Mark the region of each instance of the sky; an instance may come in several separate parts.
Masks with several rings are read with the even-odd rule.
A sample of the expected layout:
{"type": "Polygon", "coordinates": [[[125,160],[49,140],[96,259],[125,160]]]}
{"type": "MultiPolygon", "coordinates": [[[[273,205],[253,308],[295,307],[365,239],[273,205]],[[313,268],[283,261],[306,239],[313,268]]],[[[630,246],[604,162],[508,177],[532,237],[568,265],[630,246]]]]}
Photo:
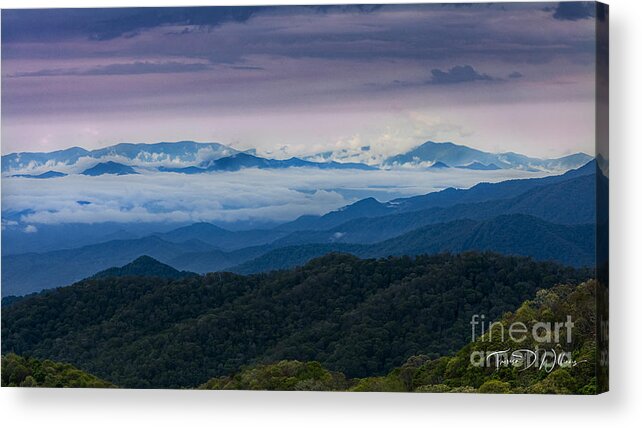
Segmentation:
{"type": "Polygon", "coordinates": [[[555,157],[577,152],[594,153],[595,12],[589,3],[506,3],[462,5],[427,5],[70,9],[2,10],[2,154],[20,151],[49,151],[75,146],[92,149],[124,142],[147,142],[189,140],[219,142],[240,149],[256,148],[259,154],[280,158],[344,149],[357,151],[366,146],[382,157],[403,152],[427,140],[450,141],[493,152],[512,151],[539,157],[555,157]]]}

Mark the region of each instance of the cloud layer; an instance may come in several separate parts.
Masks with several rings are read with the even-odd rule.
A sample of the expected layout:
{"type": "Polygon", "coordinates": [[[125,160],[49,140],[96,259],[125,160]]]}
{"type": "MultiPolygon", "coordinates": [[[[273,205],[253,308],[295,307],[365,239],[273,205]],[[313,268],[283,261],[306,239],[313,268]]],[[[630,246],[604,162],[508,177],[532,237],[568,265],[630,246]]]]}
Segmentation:
{"type": "Polygon", "coordinates": [[[255,221],[288,221],[304,214],[323,214],[360,199],[373,196],[383,201],[401,197],[423,194],[450,186],[469,187],[481,181],[499,181],[512,178],[538,176],[542,175],[514,170],[497,172],[459,170],[447,171],[391,171],[317,170],[302,168],[292,168],[281,170],[246,169],[240,172],[217,173],[193,175],[148,172],[133,176],[107,176],[89,177],[74,175],[48,180],[35,180],[23,178],[2,178],[2,210],[23,214],[18,216],[19,223],[4,221],[2,227],[21,227],[27,232],[37,233],[37,224],[81,223],[182,222],[216,221],[220,222],[255,221]]]}

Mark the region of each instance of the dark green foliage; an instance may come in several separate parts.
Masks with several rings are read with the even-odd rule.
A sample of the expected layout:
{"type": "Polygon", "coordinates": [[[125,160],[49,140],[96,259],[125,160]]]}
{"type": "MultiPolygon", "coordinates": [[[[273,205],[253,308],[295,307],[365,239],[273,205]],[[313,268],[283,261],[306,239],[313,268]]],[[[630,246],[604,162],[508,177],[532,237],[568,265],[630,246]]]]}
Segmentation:
{"type": "MultiPolygon", "coordinates": [[[[505,329],[512,323],[522,322],[530,327],[535,320],[546,321],[563,320],[569,314],[576,323],[572,342],[568,344],[562,335],[563,349],[570,352],[577,365],[568,367],[556,366],[550,372],[533,367],[525,370],[518,368],[481,368],[470,365],[470,355],[473,351],[508,349],[517,347],[508,337],[491,339],[487,336],[467,345],[454,355],[432,359],[425,355],[414,356],[384,376],[375,376],[359,379],[346,379],[339,374],[332,373],[333,378],[342,380],[329,389],[341,389],[360,392],[409,392],[488,393],[495,394],[518,393],[549,394],[595,394],[597,390],[596,375],[595,319],[596,313],[595,301],[596,281],[589,281],[578,286],[562,285],[546,290],[540,290],[534,299],[524,302],[515,313],[507,313],[500,320],[505,329]]],[[[294,389],[284,382],[279,367],[304,366],[305,363],[282,361],[271,365],[247,368],[239,374],[222,379],[212,379],[205,384],[208,388],[223,389],[233,385],[235,389],[254,389],[251,381],[259,377],[261,385],[279,385],[278,389],[294,389]],[[235,381],[243,378],[245,382],[235,381]]],[[[532,338],[518,344],[518,348],[534,349],[537,345],[532,338]]],[[[314,363],[312,363],[319,373],[329,373],[314,363]]],[[[554,344],[551,348],[559,348],[561,344],[554,344]]],[[[293,377],[291,382],[295,383],[298,377],[293,377]]],[[[330,379],[330,374],[325,374],[326,378],[330,379]]]]}
{"type": "Polygon", "coordinates": [[[504,394],[510,392],[510,384],[499,380],[492,379],[485,382],[479,387],[478,392],[483,393],[504,394]]]}
{"type": "Polygon", "coordinates": [[[330,391],[345,390],[349,385],[343,374],[326,370],[319,362],[281,361],[273,364],[260,365],[248,368],[233,376],[216,378],[210,380],[198,388],[201,389],[224,389],[247,390],[297,391],[330,391]]]}
{"type": "MultiPolygon", "coordinates": [[[[172,281],[160,278],[122,277],[86,280],[75,285],[20,300],[3,309],[2,340],[3,351],[73,363],[81,368],[124,387],[195,387],[212,378],[229,375],[250,364],[266,364],[280,360],[318,361],[330,370],[344,373],[348,377],[384,376],[412,356],[421,354],[436,358],[456,352],[470,339],[470,315],[482,313],[493,319],[516,309],[525,300],[535,298],[537,291],[562,283],[578,284],[593,273],[517,257],[506,257],[491,253],[465,253],[458,255],[442,255],[362,260],[345,254],[330,254],[296,269],[249,276],[221,273],[172,281]]],[[[429,382],[443,383],[461,367],[449,360],[445,368],[437,364],[439,372],[422,375],[429,382]]],[[[402,383],[406,389],[414,382],[405,366],[402,383]]],[[[363,389],[377,389],[370,381],[363,389]]],[[[470,385],[463,381],[450,387],[470,385]]]]}
{"type": "Polygon", "coordinates": [[[57,388],[106,388],[115,387],[112,384],[80,370],[69,364],[60,363],[47,360],[42,361],[34,358],[24,358],[11,353],[2,357],[2,371],[1,375],[2,387],[34,387],[57,388]]]}
{"type": "MultiPolygon", "coordinates": [[[[546,290],[540,290],[534,299],[525,301],[515,312],[508,312],[500,320],[506,330],[513,323],[522,322],[530,329],[535,321],[548,322],[563,321],[570,315],[575,324],[571,343],[567,343],[563,329],[561,335],[561,343],[545,344],[537,343],[532,336],[527,336],[526,340],[517,344],[507,335],[502,339],[498,326],[492,338],[487,335],[467,345],[454,355],[426,361],[412,373],[412,387],[407,390],[433,392],[523,393],[560,394],[596,394],[596,342],[595,329],[596,307],[596,283],[592,280],[578,285],[562,285],[546,290]],[[557,365],[550,372],[533,367],[524,370],[520,367],[475,367],[470,362],[471,352],[492,351],[507,349],[536,349],[539,348],[570,352],[577,364],[565,367],[557,365]]],[[[393,371],[388,376],[400,376],[393,371]]]]}

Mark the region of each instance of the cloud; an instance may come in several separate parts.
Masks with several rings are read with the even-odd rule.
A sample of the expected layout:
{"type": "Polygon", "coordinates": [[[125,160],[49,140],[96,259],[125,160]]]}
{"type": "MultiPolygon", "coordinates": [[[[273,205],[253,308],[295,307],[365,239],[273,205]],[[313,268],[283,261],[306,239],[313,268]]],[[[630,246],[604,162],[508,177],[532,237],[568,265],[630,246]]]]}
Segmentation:
{"type": "Polygon", "coordinates": [[[144,8],[133,8],[52,9],[8,10],[2,13],[2,40],[27,40],[52,38],[62,39],[80,36],[93,41],[108,41],[119,37],[130,38],[138,35],[144,30],[174,24],[214,27],[229,22],[245,22],[263,7],[196,7],[144,8]],[[27,22],[33,24],[27,26],[15,25],[21,22],[27,22]]]}
{"type": "Polygon", "coordinates": [[[231,69],[240,70],[260,71],[265,70],[265,68],[264,67],[256,66],[230,66],[231,69]]]}
{"type": "Polygon", "coordinates": [[[514,79],[518,79],[523,77],[523,74],[517,71],[514,71],[508,75],[509,78],[514,79]]]}
{"type": "MultiPolygon", "coordinates": [[[[127,39],[138,36],[144,31],[155,28],[174,25],[203,27],[209,29],[232,22],[244,23],[258,14],[270,15],[277,13],[289,15],[298,10],[323,14],[352,12],[363,14],[373,12],[382,7],[378,5],[340,5],[284,7],[275,7],[249,6],[183,7],[152,7],[72,9],[50,9],[12,10],[3,11],[2,40],[31,40],[35,38],[67,38],[80,36],[93,41],[108,41],[119,38],[127,39]],[[38,27],[15,25],[16,21],[28,21],[38,27]]],[[[186,28],[178,32],[168,32],[167,34],[176,35],[187,34],[193,30],[186,28]]]]}
{"type": "Polygon", "coordinates": [[[556,8],[554,9],[553,18],[559,20],[576,21],[591,18],[595,16],[595,12],[596,4],[593,2],[574,1],[576,2],[560,2],[556,8]]]}
{"type": "Polygon", "coordinates": [[[431,70],[432,77],[427,83],[440,85],[443,84],[453,84],[477,81],[491,81],[498,80],[486,74],[478,73],[471,65],[465,65],[461,66],[455,66],[446,71],[435,69],[431,70]]]}
{"type": "Polygon", "coordinates": [[[36,233],[38,230],[36,226],[29,224],[31,225],[27,225],[24,229],[24,232],[27,233],[36,233]]]}
{"type": "Polygon", "coordinates": [[[35,232],[38,224],[84,223],[89,224],[107,222],[125,223],[140,222],[189,222],[208,221],[223,222],[250,221],[288,221],[305,214],[322,214],[369,196],[384,200],[423,194],[450,186],[469,187],[481,181],[497,181],[535,175],[531,173],[510,170],[490,173],[486,171],[451,171],[438,174],[417,170],[383,171],[318,170],[305,168],[293,168],[282,170],[247,169],[242,171],[192,175],[146,172],[133,176],[107,176],[89,177],[73,175],[54,180],[41,180],[37,182],[3,177],[3,210],[3,218],[8,221],[8,213],[21,211],[20,226],[26,232],[35,232]],[[78,201],[91,201],[91,204],[78,204],[78,201]]]}
{"type": "Polygon", "coordinates": [[[1,229],[4,230],[9,227],[15,226],[19,225],[17,221],[5,219],[3,218],[1,221],[1,229]]]}
{"type": "Polygon", "coordinates": [[[82,69],[77,68],[61,69],[44,69],[32,72],[19,72],[7,77],[42,77],[65,76],[98,76],[121,75],[128,75],[176,73],[195,72],[211,69],[211,65],[204,63],[159,62],[136,62],[132,63],[118,63],[82,69]]]}

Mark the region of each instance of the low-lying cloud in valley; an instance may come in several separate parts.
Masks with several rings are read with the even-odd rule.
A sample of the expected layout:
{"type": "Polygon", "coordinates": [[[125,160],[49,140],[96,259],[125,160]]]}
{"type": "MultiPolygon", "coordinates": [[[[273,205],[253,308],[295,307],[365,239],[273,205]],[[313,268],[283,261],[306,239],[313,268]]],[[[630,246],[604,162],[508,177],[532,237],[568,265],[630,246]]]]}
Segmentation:
{"type": "Polygon", "coordinates": [[[20,213],[16,227],[43,224],[120,222],[190,222],[209,221],[227,223],[243,221],[270,222],[285,222],[306,214],[322,214],[371,195],[382,201],[427,193],[449,187],[469,187],[481,181],[495,182],[513,178],[542,176],[546,173],[535,173],[516,170],[480,171],[453,169],[436,171],[416,170],[380,170],[368,171],[346,170],[320,170],[308,168],[289,168],[277,170],[246,169],[236,172],[220,172],[192,175],[153,172],[124,176],[105,175],[94,177],[75,175],[45,180],[11,177],[3,177],[2,195],[3,217],[8,213],[20,213]]]}

